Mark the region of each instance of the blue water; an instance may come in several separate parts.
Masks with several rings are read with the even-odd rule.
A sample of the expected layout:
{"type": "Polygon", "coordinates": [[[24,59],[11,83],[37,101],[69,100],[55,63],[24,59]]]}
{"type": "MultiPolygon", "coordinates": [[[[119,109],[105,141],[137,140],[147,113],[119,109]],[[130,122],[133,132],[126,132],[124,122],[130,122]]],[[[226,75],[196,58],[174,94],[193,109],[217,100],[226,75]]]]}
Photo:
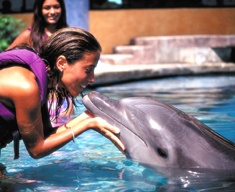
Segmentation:
{"type": "MultiPolygon", "coordinates": [[[[17,191],[21,192],[38,191],[42,191],[55,192],[60,191],[64,192],[75,191],[90,191],[99,192],[104,191],[119,192],[158,191],[159,188],[164,186],[167,180],[140,165],[125,158],[114,146],[110,141],[93,131],[88,131],[76,138],[76,143],[71,142],[56,152],[44,158],[37,160],[32,159],[28,154],[22,142],[20,146],[20,159],[13,161],[13,148],[11,143],[2,150],[0,162],[7,167],[7,173],[5,178],[1,178],[0,191],[17,191]]],[[[119,99],[125,97],[139,96],[150,97],[167,102],[198,119],[225,137],[235,142],[235,76],[203,76],[199,77],[179,77],[142,81],[97,88],[96,90],[106,95],[115,99],[119,99]]],[[[81,105],[74,116],[77,116],[86,109],[81,105]]],[[[203,186],[202,191],[212,191],[207,189],[211,186],[203,186]]],[[[62,121],[67,122],[66,118],[62,121]]]]}

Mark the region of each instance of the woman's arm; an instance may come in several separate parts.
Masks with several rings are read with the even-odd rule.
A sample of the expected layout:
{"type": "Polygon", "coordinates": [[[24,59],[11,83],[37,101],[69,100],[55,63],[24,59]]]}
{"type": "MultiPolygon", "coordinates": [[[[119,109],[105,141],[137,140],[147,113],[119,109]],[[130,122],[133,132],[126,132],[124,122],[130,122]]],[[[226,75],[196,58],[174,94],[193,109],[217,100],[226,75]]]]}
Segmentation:
{"type": "MultiPolygon", "coordinates": [[[[27,149],[32,158],[38,159],[50,154],[63,146],[73,139],[73,136],[71,130],[66,128],[64,125],[57,128],[51,133],[47,136],[44,136],[44,131],[42,131],[48,127],[48,123],[43,124],[41,110],[41,106],[40,95],[38,87],[35,78],[34,74],[30,71],[24,68],[20,67],[12,67],[4,69],[4,73],[0,72],[0,84],[4,85],[0,92],[0,96],[4,97],[14,105],[16,110],[16,115],[19,131],[27,149]]],[[[92,118],[88,113],[84,112],[79,116],[68,123],[67,126],[72,128],[73,131],[76,137],[77,136],[85,131],[89,129],[93,129],[97,131],[109,139],[122,151],[124,151],[124,146],[115,134],[120,132],[117,128],[113,127],[100,118],[92,118]]]]}
{"type": "Polygon", "coordinates": [[[14,48],[15,47],[20,44],[26,44],[30,45],[30,35],[31,31],[30,30],[26,30],[22,32],[13,42],[7,49],[7,50],[10,49],[14,48]]]}
{"type": "Polygon", "coordinates": [[[101,134],[107,138],[124,154],[125,148],[125,147],[118,137],[118,135],[120,132],[121,131],[117,128],[109,124],[104,120],[102,118],[96,117],[94,118],[87,110],[80,115],[72,120],[66,124],[66,128],[64,125],[59,127],[57,130],[57,134],[58,133],[62,132],[64,135],[64,132],[69,133],[68,138],[69,136],[69,140],[73,139],[71,130],[67,128],[70,127],[71,127],[73,132],[74,132],[75,136],[77,136],[82,133],[89,129],[94,129],[92,130],[96,131],[101,134]]]}

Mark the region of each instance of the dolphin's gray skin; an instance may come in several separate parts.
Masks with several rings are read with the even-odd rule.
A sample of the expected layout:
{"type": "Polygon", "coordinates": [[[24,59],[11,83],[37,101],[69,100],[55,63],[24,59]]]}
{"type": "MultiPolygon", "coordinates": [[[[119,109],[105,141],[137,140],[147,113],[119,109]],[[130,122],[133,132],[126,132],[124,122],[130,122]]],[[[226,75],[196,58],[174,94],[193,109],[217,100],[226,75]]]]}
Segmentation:
{"type": "Polygon", "coordinates": [[[142,164],[155,171],[155,172],[172,181],[181,181],[186,178],[197,179],[219,178],[220,179],[231,180],[235,179],[235,144],[217,133],[193,117],[166,103],[154,99],[137,97],[125,98],[118,100],[114,100],[97,92],[93,91],[83,98],[83,103],[88,110],[94,115],[102,118],[111,124],[121,129],[120,138],[126,147],[126,157],[142,164]]]}

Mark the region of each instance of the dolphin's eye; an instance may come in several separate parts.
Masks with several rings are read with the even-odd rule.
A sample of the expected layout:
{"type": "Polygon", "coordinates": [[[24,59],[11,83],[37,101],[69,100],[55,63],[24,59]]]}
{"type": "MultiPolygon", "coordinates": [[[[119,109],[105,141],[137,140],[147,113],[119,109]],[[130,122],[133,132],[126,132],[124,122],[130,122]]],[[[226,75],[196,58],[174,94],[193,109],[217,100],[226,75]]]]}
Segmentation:
{"type": "Polygon", "coordinates": [[[160,148],[157,148],[157,151],[160,156],[164,158],[167,158],[168,156],[167,152],[160,148]]]}

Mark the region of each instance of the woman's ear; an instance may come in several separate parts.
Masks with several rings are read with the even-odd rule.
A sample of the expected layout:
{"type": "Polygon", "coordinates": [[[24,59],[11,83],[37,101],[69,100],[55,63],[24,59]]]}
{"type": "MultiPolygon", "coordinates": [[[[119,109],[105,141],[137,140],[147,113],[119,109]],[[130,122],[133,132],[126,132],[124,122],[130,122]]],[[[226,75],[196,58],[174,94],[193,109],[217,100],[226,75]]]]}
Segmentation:
{"type": "Polygon", "coordinates": [[[63,71],[66,67],[67,63],[67,60],[65,56],[61,55],[57,58],[56,65],[57,67],[62,73],[63,71]]]}

